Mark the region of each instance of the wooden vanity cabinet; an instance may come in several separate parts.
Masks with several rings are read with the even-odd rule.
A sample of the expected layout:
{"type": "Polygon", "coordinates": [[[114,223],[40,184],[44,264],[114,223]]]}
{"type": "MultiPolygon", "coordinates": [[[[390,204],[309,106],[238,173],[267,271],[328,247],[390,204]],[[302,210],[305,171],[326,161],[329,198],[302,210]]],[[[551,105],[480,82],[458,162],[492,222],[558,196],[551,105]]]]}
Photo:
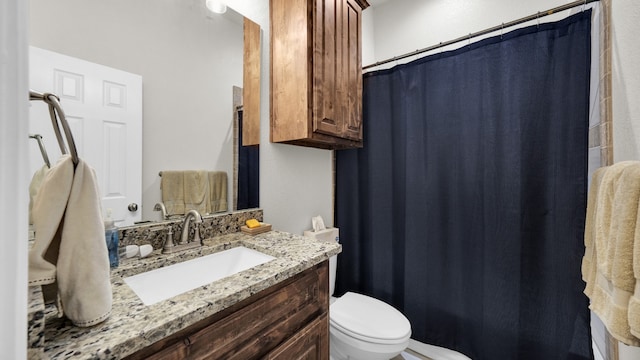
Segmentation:
{"type": "Polygon", "coordinates": [[[370,5],[364,0],[270,0],[271,61],[270,66],[271,141],[330,149],[362,147],[362,103],[361,32],[362,10],[370,5]]]}
{"type": "Polygon", "coordinates": [[[324,314],[306,327],[300,332],[268,354],[264,359],[271,360],[314,359],[329,359],[328,351],[329,347],[329,337],[325,336],[328,332],[328,314],[324,314]]]}
{"type": "Polygon", "coordinates": [[[199,322],[128,357],[130,359],[236,359],[240,360],[257,359],[329,359],[329,346],[328,313],[329,305],[328,282],[328,260],[299,274],[294,277],[254,295],[247,299],[221,312],[199,322]]]}

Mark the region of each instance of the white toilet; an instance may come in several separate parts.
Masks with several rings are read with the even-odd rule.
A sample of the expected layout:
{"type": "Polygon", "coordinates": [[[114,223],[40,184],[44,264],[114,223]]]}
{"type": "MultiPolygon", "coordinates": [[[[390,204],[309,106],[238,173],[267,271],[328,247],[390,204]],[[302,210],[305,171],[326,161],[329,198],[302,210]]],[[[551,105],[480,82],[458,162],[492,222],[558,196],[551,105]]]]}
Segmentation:
{"type": "MultiPolygon", "coordinates": [[[[407,318],[392,306],[374,298],[356,293],[348,292],[338,299],[333,297],[335,285],[337,256],[333,256],[329,261],[330,280],[329,287],[331,297],[330,310],[330,352],[332,360],[387,360],[393,358],[407,348],[411,334],[411,327],[407,318]]],[[[305,231],[303,235],[313,237],[321,241],[336,241],[340,231],[336,228],[330,228],[323,230],[315,231],[305,231]]]]}

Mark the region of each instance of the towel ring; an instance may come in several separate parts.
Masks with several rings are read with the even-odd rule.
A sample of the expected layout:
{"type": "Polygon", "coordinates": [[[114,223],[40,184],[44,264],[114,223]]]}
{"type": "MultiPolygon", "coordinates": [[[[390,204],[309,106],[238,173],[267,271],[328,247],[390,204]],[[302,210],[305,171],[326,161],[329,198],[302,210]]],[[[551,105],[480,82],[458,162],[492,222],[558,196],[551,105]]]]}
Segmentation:
{"type": "Polygon", "coordinates": [[[47,93],[40,93],[30,90],[29,97],[30,100],[41,100],[48,104],[52,125],[62,154],[67,154],[66,146],[60,131],[60,125],[61,123],[65,135],[74,166],[78,164],[79,160],[75,143],[72,133],[61,106],[60,107],[59,99],[55,94],[47,93]]]}

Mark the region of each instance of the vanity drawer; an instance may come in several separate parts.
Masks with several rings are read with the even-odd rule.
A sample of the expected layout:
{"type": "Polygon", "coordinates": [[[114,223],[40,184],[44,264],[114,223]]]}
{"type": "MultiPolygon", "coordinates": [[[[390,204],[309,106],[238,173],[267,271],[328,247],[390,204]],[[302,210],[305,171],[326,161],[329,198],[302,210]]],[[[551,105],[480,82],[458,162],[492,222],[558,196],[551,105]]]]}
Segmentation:
{"type": "MultiPolygon", "coordinates": [[[[251,359],[260,358],[295,335],[306,326],[328,311],[328,263],[326,261],[282,283],[265,290],[222,312],[200,322],[131,356],[131,359],[143,358],[152,359],[183,359],[187,358],[208,359],[251,359]]],[[[328,342],[328,331],[326,335],[328,342]]]]}

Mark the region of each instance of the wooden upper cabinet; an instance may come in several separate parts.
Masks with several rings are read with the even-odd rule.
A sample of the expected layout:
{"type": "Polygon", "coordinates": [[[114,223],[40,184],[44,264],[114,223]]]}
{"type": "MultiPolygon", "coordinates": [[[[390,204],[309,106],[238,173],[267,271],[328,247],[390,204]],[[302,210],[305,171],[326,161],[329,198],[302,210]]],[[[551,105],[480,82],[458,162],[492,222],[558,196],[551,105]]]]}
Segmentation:
{"type": "Polygon", "coordinates": [[[362,106],[361,29],[362,10],[370,5],[364,0],[271,0],[271,92],[271,141],[331,149],[362,147],[362,106]]]}
{"type": "Polygon", "coordinates": [[[259,145],[260,141],[260,63],[261,57],[260,44],[260,26],[254,22],[244,17],[243,34],[243,88],[243,123],[242,136],[243,146],[255,145],[259,145]]]}

